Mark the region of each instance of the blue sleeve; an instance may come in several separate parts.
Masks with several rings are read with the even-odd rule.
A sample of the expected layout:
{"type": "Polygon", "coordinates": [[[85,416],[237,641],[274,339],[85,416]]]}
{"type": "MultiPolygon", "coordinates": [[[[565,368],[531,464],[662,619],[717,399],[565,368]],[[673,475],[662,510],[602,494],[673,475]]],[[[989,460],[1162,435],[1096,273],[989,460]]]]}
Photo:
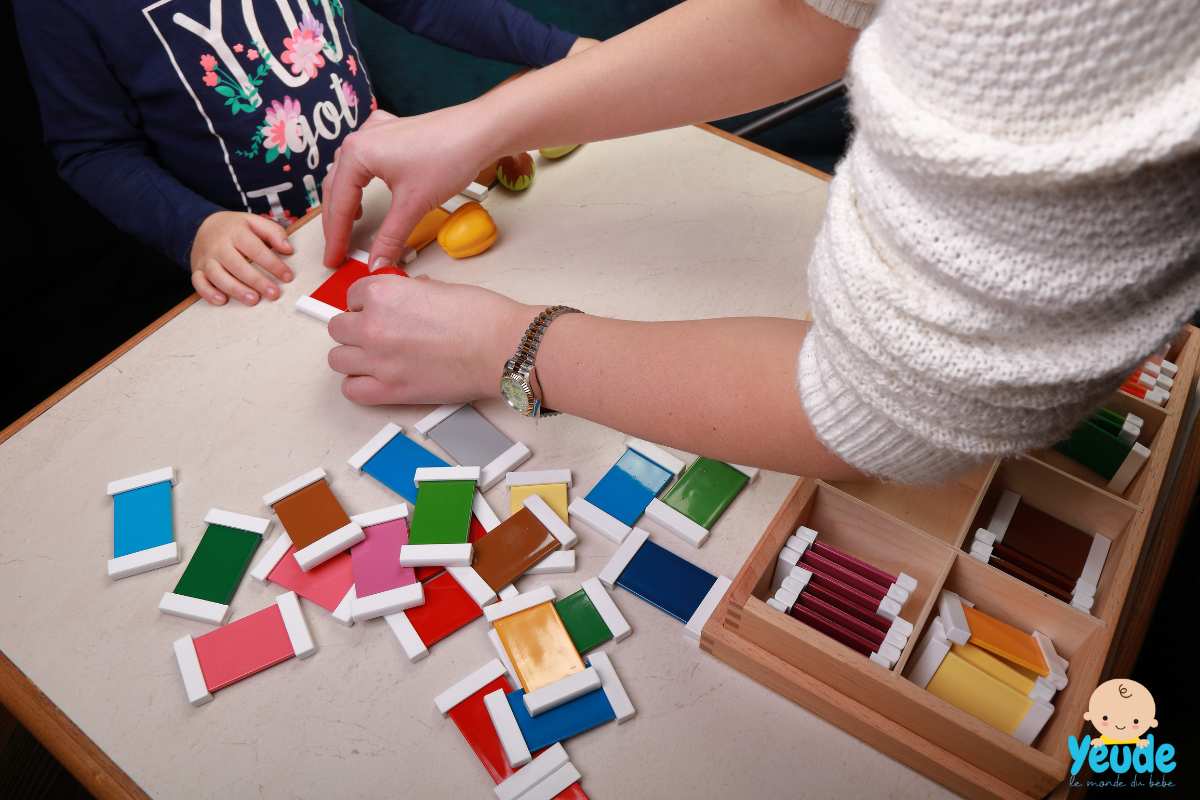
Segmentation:
{"type": "Polygon", "coordinates": [[[189,265],[190,248],[202,219],[222,209],[185,186],[156,162],[140,129],[136,106],[109,68],[89,25],[58,0],[18,0],[15,6],[20,41],[37,97],[45,139],[63,179],[121,230],[162,251],[186,269],[189,265]]]}
{"type": "Polygon", "coordinates": [[[503,0],[362,0],[366,6],[412,33],[476,56],[536,67],[544,66],[564,58],[577,37],[543,21],[503,0]]]}

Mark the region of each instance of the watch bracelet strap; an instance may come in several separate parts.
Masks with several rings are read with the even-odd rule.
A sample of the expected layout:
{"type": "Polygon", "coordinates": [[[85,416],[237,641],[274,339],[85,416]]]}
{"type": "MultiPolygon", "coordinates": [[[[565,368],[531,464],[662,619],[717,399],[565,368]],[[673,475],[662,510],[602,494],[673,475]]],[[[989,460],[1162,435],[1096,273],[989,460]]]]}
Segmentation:
{"type": "MultiPolygon", "coordinates": [[[[555,305],[546,308],[538,314],[525,331],[514,355],[506,364],[507,370],[521,373],[528,379],[533,372],[536,356],[543,337],[550,324],[559,317],[571,313],[583,313],[578,309],[564,305],[555,305]]],[[[533,417],[557,415],[559,412],[544,406],[535,395],[533,417]]]]}

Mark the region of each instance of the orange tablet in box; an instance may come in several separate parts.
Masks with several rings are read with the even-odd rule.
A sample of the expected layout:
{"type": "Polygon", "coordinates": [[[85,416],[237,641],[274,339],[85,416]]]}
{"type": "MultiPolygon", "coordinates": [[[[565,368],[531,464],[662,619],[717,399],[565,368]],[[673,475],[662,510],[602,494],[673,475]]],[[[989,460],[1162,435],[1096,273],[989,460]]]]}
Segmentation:
{"type": "Polygon", "coordinates": [[[963,609],[970,631],[970,643],[1017,665],[1030,670],[1040,676],[1050,676],[1050,670],[1043,657],[1041,648],[1032,635],[964,604],[963,609]]]}

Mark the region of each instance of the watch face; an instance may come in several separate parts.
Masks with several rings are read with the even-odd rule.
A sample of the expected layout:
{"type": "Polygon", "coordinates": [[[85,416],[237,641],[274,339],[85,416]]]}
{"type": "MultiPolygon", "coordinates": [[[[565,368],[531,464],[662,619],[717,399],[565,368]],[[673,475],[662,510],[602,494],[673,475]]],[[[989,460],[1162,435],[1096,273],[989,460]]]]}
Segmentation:
{"type": "Polygon", "coordinates": [[[520,413],[524,414],[529,406],[529,398],[526,389],[516,380],[509,376],[504,376],[501,381],[501,392],[505,400],[512,408],[520,413]]]}

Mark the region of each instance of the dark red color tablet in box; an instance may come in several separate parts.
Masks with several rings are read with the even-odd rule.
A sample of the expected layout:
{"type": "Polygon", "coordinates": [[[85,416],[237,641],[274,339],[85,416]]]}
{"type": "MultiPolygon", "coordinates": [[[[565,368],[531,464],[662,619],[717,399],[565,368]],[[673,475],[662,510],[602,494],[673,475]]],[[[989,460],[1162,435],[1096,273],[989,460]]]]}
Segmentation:
{"type": "Polygon", "coordinates": [[[872,643],[853,632],[846,629],[812,610],[797,603],[790,611],[790,615],[826,635],[859,652],[863,655],[868,656],[877,648],[872,643]]]}

